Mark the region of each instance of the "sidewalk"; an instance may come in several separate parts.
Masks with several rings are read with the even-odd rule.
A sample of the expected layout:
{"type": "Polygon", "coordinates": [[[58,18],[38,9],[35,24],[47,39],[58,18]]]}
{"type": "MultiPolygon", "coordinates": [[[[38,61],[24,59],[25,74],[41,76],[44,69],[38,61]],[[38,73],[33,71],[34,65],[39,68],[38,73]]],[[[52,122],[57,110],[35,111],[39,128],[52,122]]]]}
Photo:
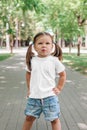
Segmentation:
{"type": "MultiPolygon", "coordinates": [[[[25,116],[24,115],[24,109],[26,104],[26,100],[25,98],[27,89],[25,79],[25,57],[26,49],[24,49],[23,52],[22,52],[15,54],[15,56],[8,59],[4,61],[0,62],[0,130],[21,130],[24,120],[25,116]]],[[[62,130],[87,130],[87,77],[86,77],[75,71],[67,67],[66,66],[67,78],[66,84],[59,97],[61,108],[61,118],[62,130]]],[[[43,115],[41,115],[41,118],[35,121],[33,126],[32,130],[51,130],[51,127],[49,122],[45,122],[43,115]]]]}
{"type": "MultiPolygon", "coordinates": [[[[14,46],[13,51],[13,53],[25,53],[28,47],[21,47],[15,48],[14,46]]],[[[0,54],[6,53],[10,53],[10,50],[9,50],[5,48],[0,48],[0,54]]]]}
{"type": "MultiPolygon", "coordinates": [[[[20,47],[18,48],[13,48],[13,53],[25,53],[28,47],[20,47]]],[[[0,54],[6,53],[10,53],[10,50],[8,50],[5,48],[0,48],[0,54]]],[[[82,53],[87,54],[87,48],[82,47],[80,51],[80,53],[82,53]]],[[[68,47],[64,47],[62,48],[63,54],[64,52],[67,53],[69,52],[69,48],[68,47]]],[[[71,51],[71,53],[77,53],[77,48],[72,48],[71,51]]]]}

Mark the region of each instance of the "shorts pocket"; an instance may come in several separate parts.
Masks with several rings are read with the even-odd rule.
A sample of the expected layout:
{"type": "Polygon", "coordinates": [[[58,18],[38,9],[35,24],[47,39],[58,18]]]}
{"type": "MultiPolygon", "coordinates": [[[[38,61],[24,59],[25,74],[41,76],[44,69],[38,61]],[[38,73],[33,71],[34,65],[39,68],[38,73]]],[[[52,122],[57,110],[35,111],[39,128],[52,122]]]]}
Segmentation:
{"type": "Polygon", "coordinates": [[[60,106],[58,98],[52,98],[54,99],[50,102],[49,107],[50,111],[52,112],[59,111],[60,110],[60,106]]]}
{"type": "Polygon", "coordinates": [[[28,109],[32,109],[35,108],[36,104],[34,99],[29,98],[27,103],[27,107],[28,109]]]}
{"type": "Polygon", "coordinates": [[[49,106],[50,112],[55,112],[57,110],[57,106],[55,105],[51,106],[49,106]]]}

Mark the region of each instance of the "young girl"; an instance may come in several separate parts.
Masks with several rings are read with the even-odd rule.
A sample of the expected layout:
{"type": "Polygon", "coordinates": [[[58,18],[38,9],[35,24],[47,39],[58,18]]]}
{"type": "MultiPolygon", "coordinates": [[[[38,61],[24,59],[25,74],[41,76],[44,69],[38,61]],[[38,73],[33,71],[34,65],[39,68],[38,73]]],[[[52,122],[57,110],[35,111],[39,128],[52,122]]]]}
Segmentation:
{"type": "Polygon", "coordinates": [[[26,78],[28,90],[27,97],[30,97],[27,99],[27,103],[25,111],[26,118],[22,130],[31,130],[32,125],[35,119],[40,117],[40,114],[43,113],[44,115],[45,120],[46,120],[50,121],[52,126],[52,130],[61,130],[61,126],[59,118],[60,114],[60,107],[58,98],[58,94],[60,93],[63,88],[66,78],[65,68],[63,64],[59,61],[60,58],[60,61],[62,57],[61,49],[57,45],[53,43],[53,40],[50,34],[45,32],[39,32],[34,38],[33,43],[34,44],[29,46],[26,56],[26,65],[27,63],[26,72],[26,78]],[[57,74],[59,75],[59,79],[57,84],[55,83],[55,79],[57,74]],[[34,48],[37,53],[35,55],[34,50],[34,48]]]}

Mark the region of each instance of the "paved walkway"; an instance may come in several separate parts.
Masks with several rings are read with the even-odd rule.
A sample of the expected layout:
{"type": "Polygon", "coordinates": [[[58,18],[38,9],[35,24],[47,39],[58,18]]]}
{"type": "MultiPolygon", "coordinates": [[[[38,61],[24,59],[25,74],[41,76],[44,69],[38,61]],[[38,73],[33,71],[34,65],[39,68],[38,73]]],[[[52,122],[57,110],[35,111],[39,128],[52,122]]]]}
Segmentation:
{"type": "MultiPolygon", "coordinates": [[[[25,52],[27,48],[28,47],[21,47],[15,48],[14,46],[13,51],[13,53],[18,53],[25,52]]],[[[10,50],[9,50],[5,48],[0,48],[0,54],[6,53],[10,53],[10,50]]],[[[81,47],[80,53],[82,54],[83,53],[87,54],[87,48],[83,47],[81,47]]],[[[67,52],[69,52],[69,48],[68,47],[64,47],[63,46],[62,51],[66,53],[67,52]]],[[[72,48],[71,51],[71,53],[77,53],[77,48],[72,48]]]]}
{"type": "MultiPolygon", "coordinates": [[[[21,130],[24,120],[24,110],[26,102],[26,97],[25,99],[27,88],[26,90],[25,73],[25,52],[17,53],[15,56],[8,59],[4,61],[0,62],[0,130],[21,130]]],[[[66,66],[67,78],[66,84],[62,92],[59,96],[61,107],[61,118],[62,130],[87,130],[87,77],[82,75],[79,73],[74,71],[67,67],[66,66]]],[[[43,115],[41,115],[41,118],[35,121],[33,126],[32,130],[51,130],[51,127],[49,122],[45,122],[43,115]]]]}

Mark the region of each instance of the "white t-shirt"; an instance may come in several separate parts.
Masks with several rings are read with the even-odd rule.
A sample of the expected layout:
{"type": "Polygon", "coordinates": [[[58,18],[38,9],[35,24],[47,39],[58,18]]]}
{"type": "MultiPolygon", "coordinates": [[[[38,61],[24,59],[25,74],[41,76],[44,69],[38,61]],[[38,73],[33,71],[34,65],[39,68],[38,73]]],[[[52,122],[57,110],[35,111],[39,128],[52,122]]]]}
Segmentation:
{"type": "MultiPolygon", "coordinates": [[[[51,56],[46,57],[42,58],[35,56],[37,57],[33,57],[31,61],[31,66],[32,70],[31,73],[30,88],[30,93],[29,97],[32,98],[37,98],[39,99],[55,95],[52,89],[57,86],[56,85],[55,79],[57,74],[65,70],[65,68],[63,64],[59,61],[57,57],[51,56]]],[[[26,70],[27,71],[29,71],[27,67],[26,70]]]]}

